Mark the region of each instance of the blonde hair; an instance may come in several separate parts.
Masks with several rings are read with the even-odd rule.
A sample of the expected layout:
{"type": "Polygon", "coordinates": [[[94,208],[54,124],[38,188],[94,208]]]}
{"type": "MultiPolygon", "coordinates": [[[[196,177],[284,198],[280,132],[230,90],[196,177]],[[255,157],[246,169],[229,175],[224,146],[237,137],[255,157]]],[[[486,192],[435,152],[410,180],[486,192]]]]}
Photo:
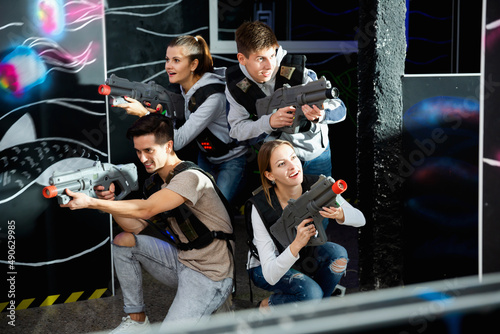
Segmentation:
{"type": "Polygon", "coordinates": [[[293,145],[289,142],[284,140],[272,140],[274,141],[265,142],[259,150],[258,157],[258,164],[262,186],[267,202],[272,206],[269,189],[274,186],[265,175],[265,172],[271,172],[271,164],[270,159],[272,154],[276,148],[282,145],[287,145],[294,149],[293,145]]]}
{"type": "Polygon", "coordinates": [[[213,72],[213,60],[208,45],[203,37],[199,35],[195,36],[186,35],[182,35],[175,38],[169,43],[168,47],[183,46],[191,62],[198,58],[198,65],[194,72],[194,74],[201,76],[207,72],[213,72]]]}

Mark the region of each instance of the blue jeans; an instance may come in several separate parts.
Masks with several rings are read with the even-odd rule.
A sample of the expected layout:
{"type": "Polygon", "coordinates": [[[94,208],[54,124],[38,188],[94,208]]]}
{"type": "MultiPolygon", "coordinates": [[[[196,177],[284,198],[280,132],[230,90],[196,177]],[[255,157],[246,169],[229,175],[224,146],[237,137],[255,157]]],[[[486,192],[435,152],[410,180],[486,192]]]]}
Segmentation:
{"type": "Polygon", "coordinates": [[[219,188],[228,201],[231,203],[239,189],[243,186],[246,166],[246,156],[244,155],[219,164],[214,164],[209,162],[206,157],[199,153],[198,160],[198,166],[202,168],[205,171],[213,175],[219,188]]]}
{"type": "Polygon", "coordinates": [[[307,267],[313,269],[311,274],[305,274],[294,269],[288,270],[282,278],[274,285],[270,285],[263,276],[261,266],[249,269],[248,272],[253,282],[257,287],[273,292],[269,299],[269,305],[276,305],[306,301],[317,300],[330,297],[345,271],[348,261],[347,252],[345,248],[337,244],[328,241],[326,244],[315,247],[312,258],[306,258],[302,260],[307,262],[307,267]],[[336,261],[345,259],[345,265],[341,265],[336,261]]]}
{"type": "Polygon", "coordinates": [[[331,156],[330,145],[328,142],[328,145],[324,152],[319,156],[314,159],[309,161],[305,161],[301,160],[303,167],[303,174],[319,175],[332,176],[332,167],[331,156]]]}
{"type": "Polygon", "coordinates": [[[165,318],[162,327],[168,326],[167,322],[183,319],[188,319],[195,322],[206,316],[210,315],[225,302],[232,290],[232,278],[227,278],[218,282],[210,279],[201,273],[191,269],[179,262],[176,248],[160,239],[144,235],[136,235],[136,246],[128,247],[113,245],[113,256],[116,273],[123,293],[125,314],[145,312],[145,304],[143,299],[142,276],[141,267],[147,271],[157,280],[170,287],[177,288],[177,292],[165,318]]]}

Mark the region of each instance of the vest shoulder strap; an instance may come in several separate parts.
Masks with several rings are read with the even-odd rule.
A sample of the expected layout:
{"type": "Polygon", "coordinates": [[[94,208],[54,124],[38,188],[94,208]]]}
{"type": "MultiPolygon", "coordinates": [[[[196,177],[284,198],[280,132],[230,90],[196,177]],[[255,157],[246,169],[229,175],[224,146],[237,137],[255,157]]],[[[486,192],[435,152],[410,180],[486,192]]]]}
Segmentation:
{"type": "MultiPolygon", "coordinates": [[[[197,136],[195,140],[199,148],[204,155],[208,157],[220,157],[227,154],[232,149],[237,146],[236,140],[234,140],[227,144],[221,140],[207,127],[197,136]]],[[[194,113],[206,100],[210,95],[217,93],[224,93],[225,89],[225,85],[220,83],[214,83],[199,88],[190,98],[188,102],[188,108],[191,113],[194,113]]]]}
{"type": "Polygon", "coordinates": [[[305,174],[304,177],[302,184],[303,189],[303,193],[311,189],[312,185],[313,185],[318,181],[320,177],[319,175],[305,174]]]}
{"type": "Polygon", "coordinates": [[[199,88],[194,93],[189,100],[188,104],[188,108],[193,114],[197,110],[200,105],[203,104],[208,97],[215,93],[224,93],[225,85],[221,83],[212,83],[214,84],[209,84],[199,88]]]}
{"type": "Polygon", "coordinates": [[[161,189],[162,184],[164,183],[157,173],[155,173],[145,180],[143,187],[143,194],[145,198],[149,197],[154,193],[161,189]]]}
{"type": "Polygon", "coordinates": [[[265,93],[251,80],[248,79],[241,70],[238,63],[237,65],[232,66],[226,70],[226,85],[235,100],[244,107],[249,113],[252,120],[257,120],[257,112],[255,103],[258,99],[266,97],[265,93]]]}
{"type": "Polygon", "coordinates": [[[248,239],[247,243],[253,256],[255,256],[258,260],[258,253],[253,241],[254,236],[251,215],[252,204],[256,208],[267,230],[278,250],[281,253],[284,249],[279,242],[275,239],[270,230],[270,228],[281,216],[283,211],[275,193],[273,188],[270,188],[272,207],[268,204],[264,191],[259,192],[248,200],[245,205],[245,219],[248,239]]]}
{"type": "Polygon", "coordinates": [[[232,226],[234,222],[234,211],[229,203],[218,187],[214,178],[212,175],[204,170],[196,164],[190,161],[183,161],[177,165],[174,169],[174,175],[175,175],[185,170],[190,169],[194,169],[199,171],[210,179],[215,190],[218,195],[223,203],[229,215],[232,226]]]}
{"type": "Polygon", "coordinates": [[[302,84],[303,82],[305,67],[306,60],[306,56],[304,55],[287,54],[282,60],[280,64],[279,72],[276,77],[275,90],[283,87],[284,84],[289,84],[290,86],[294,86],[302,84]]]}

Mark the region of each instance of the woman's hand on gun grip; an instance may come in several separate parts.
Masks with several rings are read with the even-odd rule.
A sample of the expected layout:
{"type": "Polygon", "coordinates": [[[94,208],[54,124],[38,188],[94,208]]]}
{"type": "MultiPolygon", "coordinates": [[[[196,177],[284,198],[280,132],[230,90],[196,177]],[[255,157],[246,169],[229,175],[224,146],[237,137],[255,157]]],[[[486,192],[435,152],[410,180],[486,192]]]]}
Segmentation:
{"type": "Polygon", "coordinates": [[[344,213],[342,207],[338,207],[338,208],[331,206],[333,207],[325,207],[321,208],[324,210],[319,211],[320,215],[323,217],[331,219],[336,219],[338,223],[342,224],[345,220],[345,218],[344,213]]]}
{"type": "Polygon", "coordinates": [[[105,187],[101,185],[94,187],[94,190],[96,194],[99,199],[108,200],[114,200],[115,198],[115,187],[114,183],[111,183],[109,189],[105,191],[105,187]]]}
{"type": "Polygon", "coordinates": [[[147,108],[142,105],[142,103],[135,99],[125,96],[124,95],[124,99],[130,103],[125,103],[119,104],[115,106],[123,109],[130,115],[141,117],[146,115],[150,112],[155,112],[156,110],[151,108],[147,108]]]}
{"type": "Polygon", "coordinates": [[[316,234],[316,229],[312,218],[308,218],[303,220],[297,227],[297,232],[296,236],[294,240],[290,245],[290,250],[295,257],[296,257],[301,249],[306,246],[310,238],[316,234]]]}

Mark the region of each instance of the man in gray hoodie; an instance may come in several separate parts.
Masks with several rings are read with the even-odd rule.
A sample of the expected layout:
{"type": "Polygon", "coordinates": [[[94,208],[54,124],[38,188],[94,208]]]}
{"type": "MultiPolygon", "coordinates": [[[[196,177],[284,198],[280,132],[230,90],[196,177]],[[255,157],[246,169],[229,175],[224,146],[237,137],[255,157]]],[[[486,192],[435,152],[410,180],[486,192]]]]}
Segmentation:
{"type": "MultiPolygon", "coordinates": [[[[243,23],[236,31],[237,56],[239,63],[226,71],[226,97],[230,105],[228,120],[230,127],[230,136],[240,141],[250,140],[257,141],[275,139],[276,130],[282,127],[292,125],[296,110],[292,106],[281,108],[271,114],[257,117],[255,110],[255,103],[258,98],[269,96],[277,89],[282,87],[285,82],[292,86],[309,82],[318,78],[315,72],[305,68],[305,57],[288,55],[278,44],[276,36],[270,27],[259,21],[243,23]]],[[[310,123],[303,132],[293,133],[277,132],[280,139],[291,142],[295,149],[297,155],[302,162],[305,174],[322,174],[326,176],[331,176],[332,165],[328,132],[328,124],[333,124],[344,120],[346,116],[346,107],[339,98],[325,101],[323,110],[315,106],[302,105],[302,112],[310,123]]]]}

